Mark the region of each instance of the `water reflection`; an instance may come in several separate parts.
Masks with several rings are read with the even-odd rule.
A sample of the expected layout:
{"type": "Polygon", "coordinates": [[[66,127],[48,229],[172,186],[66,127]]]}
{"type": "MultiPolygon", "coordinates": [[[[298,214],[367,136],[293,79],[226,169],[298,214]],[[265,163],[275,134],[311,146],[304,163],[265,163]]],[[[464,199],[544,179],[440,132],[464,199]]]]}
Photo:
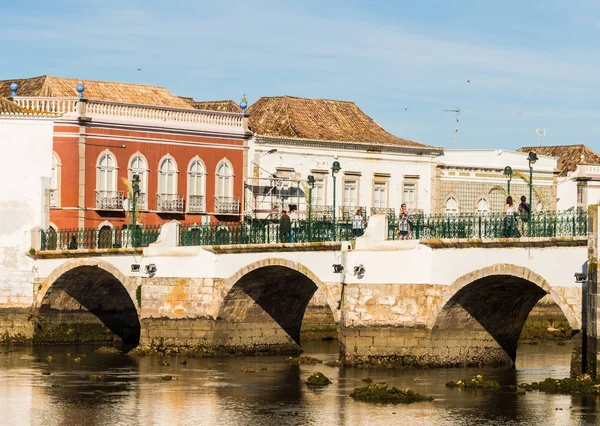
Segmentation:
{"type": "MultiPolygon", "coordinates": [[[[283,357],[258,357],[199,359],[176,357],[131,357],[127,355],[97,354],[91,347],[66,347],[10,348],[10,353],[0,352],[0,424],[69,425],[224,425],[386,425],[390,424],[421,425],[549,425],[553,424],[568,425],[597,424],[600,420],[597,398],[546,394],[533,392],[518,396],[515,388],[518,383],[543,380],[547,376],[563,377],[568,375],[571,347],[548,344],[519,347],[516,369],[464,369],[396,371],[388,370],[341,369],[321,365],[292,365],[283,357]],[[362,380],[368,377],[436,397],[435,401],[405,406],[377,406],[356,402],[347,396],[354,387],[366,385],[362,380]],[[476,374],[499,381],[503,386],[500,392],[484,392],[445,388],[446,381],[470,377],[476,374]],[[333,384],[323,389],[310,389],[303,382],[315,371],[321,371],[333,380],[333,384]],[[106,373],[105,381],[91,381],[88,375],[106,373]],[[171,376],[173,380],[163,380],[163,376],[171,376]]],[[[325,361],[337,359],[337,344],[324,342],[303,345],[308,353],[325,361]]]]}

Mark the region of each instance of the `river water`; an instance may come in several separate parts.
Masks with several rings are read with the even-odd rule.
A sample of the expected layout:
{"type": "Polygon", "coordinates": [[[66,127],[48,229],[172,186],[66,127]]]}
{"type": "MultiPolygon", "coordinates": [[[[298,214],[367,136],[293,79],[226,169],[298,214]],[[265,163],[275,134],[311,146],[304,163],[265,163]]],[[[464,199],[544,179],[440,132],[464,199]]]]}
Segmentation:
{"type": "MultiPolygon", "coordinates": [[[[102,354],[95,352],[95,346],[0,347],[0,425],[82,425],[86,426],[107,425],[250,425],[254,426],[289,425],[543,425],[600,425],[599,400],[593,397],[551,395],[535,392],[518,395],[514,386],[519,383],[543,380],[547,377],[568,377],[571,345],[559,346],[554,342],[536,345],[520,345],[516,369],[496,369],[492,368],[394,371],[337,368],[320,365],[290,365],[284,356],[201,359],[177,357],[136,357],[118,354],[102,354]],[[393,406],[372,405],[355,401],[348,396],[355,387],[364,386],[367,377],[403,388],[407,387],[436,399],[432,402],[393,406]],[[499,393],[445,388],[446,381],[472,377],[477,374],[499,381],[503,386],[499,393]],[[333,384],[323,389],[311,390],[303,382],[314,371],[320,371],[332,379],[333,384]],[[104,381],[90,381],[89,374],[106,374],[104,381]],[[165,375],[173,376],[173,381],[162,380],[165,375]],[[242,369],[253,369],[257,372],[243,372],[242,369]]],[[[337,342],[309,342],[304,345],[305,354],[327,361],[337,359],[337,342]]]]}

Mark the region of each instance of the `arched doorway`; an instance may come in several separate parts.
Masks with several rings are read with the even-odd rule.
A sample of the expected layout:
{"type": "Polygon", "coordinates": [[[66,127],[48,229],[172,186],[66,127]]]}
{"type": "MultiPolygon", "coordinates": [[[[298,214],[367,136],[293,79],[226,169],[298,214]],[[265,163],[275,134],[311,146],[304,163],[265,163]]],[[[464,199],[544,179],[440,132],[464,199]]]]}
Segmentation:
{"type": "Polygon", "coordinates": [[[214,339],[216,345],[242,347],[251,352],[298,351],[300,343],[300,332],[307,305],[318,288],[323,285],[314,274],[302,266],[282,259],[271,259],[245,268],[230,279],[230,287],[223,299],[217,318],[214,339]]]}
{"type": "MultiPolygon", "coordinates": [[[[430,346],[433,354],[443,360],[446,366],[504,365],[514,365],[519,337],[530,312],[539,300],[551,292],[549,284],[538,275],[524,268],[513,265],[496,265],[461,277],[451,286],[447,300],[436,317],[431,336],[430,346]]],[[[577,322],[569,307],[557,301],[574,328],[577,322]]]]}
{"type": "Polygon", "coordinates": [[[35,319],[34,341],[58,343],[113,341],[119,341],[128,346],[137,346],[140,338],[140,322],[134,301],[125,286],[125,277],[115,268],[106,261],[87,259],[83,262],[71,261],[65,263],[51,274],[43,285],[37,297],[38,310],[35,319]]]}

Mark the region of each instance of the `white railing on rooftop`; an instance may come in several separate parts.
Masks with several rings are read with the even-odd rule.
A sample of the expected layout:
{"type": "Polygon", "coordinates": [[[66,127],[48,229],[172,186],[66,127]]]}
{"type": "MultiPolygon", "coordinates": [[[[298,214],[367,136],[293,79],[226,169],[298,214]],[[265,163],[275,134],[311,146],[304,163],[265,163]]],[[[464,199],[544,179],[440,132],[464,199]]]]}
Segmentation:
{"type": "MultiPolygon", "coordinates": [[[[96,100],[87,100],[85,107],[86,115],[92,117],[97,116],[129,118],[168,122],[199,124],[234,127],[243,127],[243,115],[238,113],[199,110],[161,106],[133,104],[96,100]]],[[[23,108],[50,113],[76,113],[78,109],[79,98],[55,98],[21,97],[16,96],[13,101],[23,108]]]]}

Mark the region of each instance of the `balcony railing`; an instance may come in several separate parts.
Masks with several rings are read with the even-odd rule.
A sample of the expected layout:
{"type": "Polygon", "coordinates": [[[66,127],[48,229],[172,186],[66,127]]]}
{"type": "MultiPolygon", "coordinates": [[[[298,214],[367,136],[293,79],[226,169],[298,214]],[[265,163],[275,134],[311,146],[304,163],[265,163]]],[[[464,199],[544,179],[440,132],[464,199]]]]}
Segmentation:
{"type": "Polygon", "coordinates": [[[366,207],[354,206],[340,206],[339,209],[339,214],[341,219],[348,219],[346,220],[352,219],[356,211],[360,209],[362,214],[361,214],[363,218],[367,218],[368,211],[367,211],[366,207]]]}
{"type": "Polygon", "coordinates": [[[312,220],[325,220],[332,219],[333,217],[333,210],[332,206],[314,206],[314,204],[311,208],[311,216],[312,220]]]}
{"type": "Polygon", "coordinates": [[[202,195],[190,195],[188,199],[188,212],[193,213],[202,213],[206,211],[205,206],[205,197],[202,195]]]}
{"type": "Polygon", "coordinates": [[[391,218],[395,218],[395,210],[396,209],[392,208],[371,207],[370,210],[370,215],[383,214],[391,218]]]}
{"type": "Polygon", "coordinates": [[[95,193],[95,208],[101,210],[119,210],[123,209],[123,205],[124,195],[123,191],[112,191],[96,190],[95,193]]]}
{"type": "Polygon", "coordinates": [[[56,189],[50,189],[49,192],[49,203],[50,207],[58,207],[58,190],[56,189]]]}
{"type": "Polygon", "coordinates": [[[214,201],[215,205],[214,209],[215,213],[226,214],[239,214],[240,208],[240,202],[239,197],[214,197],[214,201]]]}
{"type": "Polygon", "coordinates": [[[184,197],[180,194],[157,194],[157,210],[162,212],[166,212],[183,213],[184,209],[184,197]]]}

